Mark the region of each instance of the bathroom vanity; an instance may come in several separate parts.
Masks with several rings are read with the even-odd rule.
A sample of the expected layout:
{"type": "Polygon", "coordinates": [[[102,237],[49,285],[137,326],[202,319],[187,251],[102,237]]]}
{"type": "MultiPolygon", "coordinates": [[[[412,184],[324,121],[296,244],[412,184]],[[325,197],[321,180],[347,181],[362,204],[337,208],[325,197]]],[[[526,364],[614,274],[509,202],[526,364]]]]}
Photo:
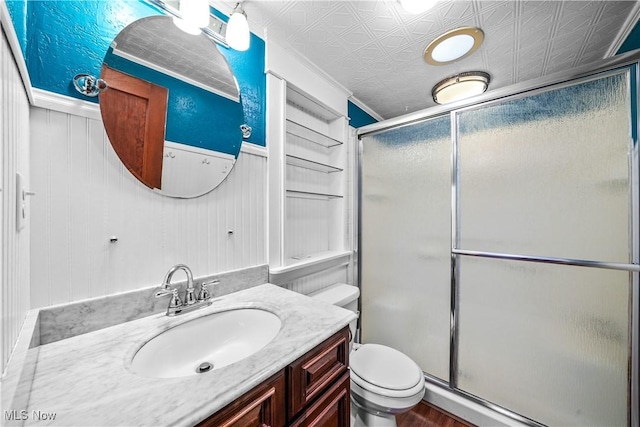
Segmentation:
{"type": "Polygon", "coordinates": [[[348,427],[350,422],[350,395],[348,363],[349,343],[349,332],[348,326],[279,372],[271,378],[236,400],[220,411],[200,423],[197,427],[242,426],[260,426],[264,425],[274,427],[289,425],[296,426],[325,426],[348,427]]]}
{"type": "MultiPolygon", "coordinates": [[[[10,425],[32,425],[157,426],[161,425],[240,426],[299,426],[324,425],[349,426],[348,324],[356,317],[354,313],[270,284],[265,284],[213,299],[211,307],[174,317],[157,314],[39,346],[40,324],[35,320],[28,338],[32,343],[23,358],[16,394],[9,406],[2,409],[9,411],[26,411],[27,418],[10,425]],[[246,309],[267,311],[277,316],[282,325],[276,336],[259,351],[234,363],[202,373],[160,378],[137,373],[132,367],[132,361],[140,349],[153,339],[174,328],[202,317],[246,309]],[[31,416],[36,411],[55,413],[55,419],[41,420],[31,416]]],[[[203,334],[197,340],[208,340],[211,334],[203,334]]]]}

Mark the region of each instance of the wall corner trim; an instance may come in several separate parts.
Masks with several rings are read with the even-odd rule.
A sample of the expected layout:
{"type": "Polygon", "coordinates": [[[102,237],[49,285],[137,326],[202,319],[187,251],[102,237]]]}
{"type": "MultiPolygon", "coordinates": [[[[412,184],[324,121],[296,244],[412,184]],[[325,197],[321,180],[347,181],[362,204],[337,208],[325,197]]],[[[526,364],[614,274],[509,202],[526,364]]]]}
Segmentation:
{"type": "Polygon", "coordinates": [[[32,106],[63,112],[88,118],[101,120],[101,115],[99,105],[88,101],[85,101],[71,97],[36,88],[32,88],[33,98],[32,106]]]}
{"type": "Polygon", "coordinates": [[[25,59],[22,52],[13,23],[6,4],[6,0],[0,0],[0,25],[4,30],[15,61],[25,89],[26,94],[30,104],[34,105],[33,91],[25,59]]]}

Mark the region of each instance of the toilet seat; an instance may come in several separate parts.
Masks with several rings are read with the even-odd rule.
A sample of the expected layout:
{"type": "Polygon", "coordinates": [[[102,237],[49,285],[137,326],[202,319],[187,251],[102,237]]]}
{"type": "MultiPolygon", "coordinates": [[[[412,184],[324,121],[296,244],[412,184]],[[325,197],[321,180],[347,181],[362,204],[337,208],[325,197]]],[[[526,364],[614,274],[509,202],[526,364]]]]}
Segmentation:
{"type": "Polygon", "coordinates": [[[415,394],[404,397],[394,397],[373,392],[359,386],[353,379],[353,373],[350,381],[352,402],[355,402],[355,406],[367,412],[383,417],[387,415],[393,415],[405,412],[413,407],[424,398],[424,382],[417,387],[418,390],[415,394]]]}
{"type": "Polygon", "coordinates": [[[351,372],[350,377],[351,381],[362,389],[370,393],[391,398],[398,398],[400,399],[413,396],[417,394],[422,394],[424,391],[424,378],[411,388],[403,390],[393,390],[378,386],[370,383],[360,377],[352,371],[351,372]]]}
{"type": "Polygon", "coordinates": [[[394,349],[386,346],[375,344],[366,344],[350,354],[351,380],[363,390],[382,396],[394,398],[407,398],[424,392],[424,377],[420,368],[409,357],[394,349]]]}

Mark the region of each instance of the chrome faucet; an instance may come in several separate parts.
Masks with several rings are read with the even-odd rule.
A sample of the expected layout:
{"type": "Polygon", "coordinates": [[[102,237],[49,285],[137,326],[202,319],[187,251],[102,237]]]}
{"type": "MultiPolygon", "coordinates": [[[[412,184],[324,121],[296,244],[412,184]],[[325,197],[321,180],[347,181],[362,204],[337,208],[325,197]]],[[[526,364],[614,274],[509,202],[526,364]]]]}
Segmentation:
{"type": "Polygon", "coordinates": [[[170,268],[165,277],[162,284],[155,294],[156,298],[168,295],[172,295],[165,315],[172,316],[192,311],[196,309],[206,307],[212,304],[210,291],[208,290],[208,286],[219,283],[219,281],[215,280],[201,284],[197,300],[194,295],[195,291],[192,272],[189,267],[183,264],[177,264],[170,268]],[[183,270],[187,277],[187,286],[185,291],[184,300],[179,297],[177,288],[171,288],[171,280],[174,274],[177,270],[183,270]]]}

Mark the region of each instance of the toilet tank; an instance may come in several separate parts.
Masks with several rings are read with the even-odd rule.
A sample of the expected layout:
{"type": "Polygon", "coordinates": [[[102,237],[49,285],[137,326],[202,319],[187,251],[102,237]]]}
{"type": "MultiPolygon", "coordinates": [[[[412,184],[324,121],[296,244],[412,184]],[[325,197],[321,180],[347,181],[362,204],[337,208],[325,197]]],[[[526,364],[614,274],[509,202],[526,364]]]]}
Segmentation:
{"type": "Polygon", "coordinates": [[[358,312],[358,298],[360,293],[358,287],[342,283],[337,283],[328,287],[312,293],[307,296],[321,300],[330,304],[339,306],[352,311],[357,314],[358,312]]]}
{"type": "MultiPolygon", "coordinates": [[[[307,296],[309,296],[333,305],[336,305],[352,311],[359,316],[358,307],[358,298],[360,294],[359,287],[342,283],[337,283],[328,287],[312,293],[307,296]]],[[[355,336],[357,325],[357,319],[349,324],[351,332],[352,342],[355,336]]]]}

